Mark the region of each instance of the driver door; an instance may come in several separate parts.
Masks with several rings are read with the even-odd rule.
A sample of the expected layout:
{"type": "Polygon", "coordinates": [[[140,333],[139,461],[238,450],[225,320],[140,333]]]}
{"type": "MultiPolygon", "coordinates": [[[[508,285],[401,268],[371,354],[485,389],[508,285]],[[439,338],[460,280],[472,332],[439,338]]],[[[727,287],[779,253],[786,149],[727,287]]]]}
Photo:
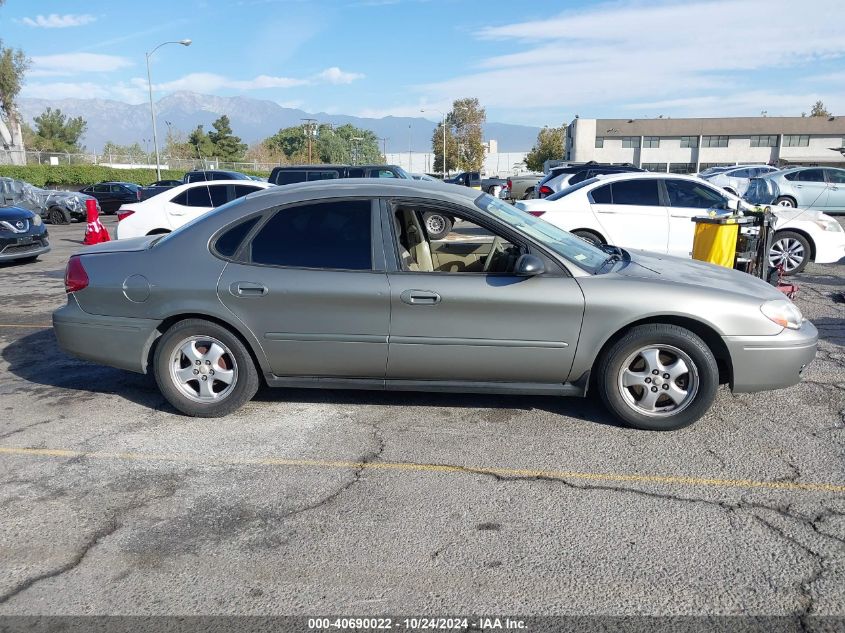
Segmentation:
{"type": "Polygon", "coordinates": [[[387,370],[388,387],[418,381],[447,386],[489,383],[540,383],[559,387],[568,377],[580,331],[584,302],[579,285],[560,268],[535,277],[518,276],[512,273],[517,257],[532,248],[457,211],[403,201],[383,204],[386,255],[394,264],[389,274],[391,314],[387,370]],[[423,231],[422,214],[433,210],[456,218],[452,231],[442,239],[431,241],[423,231]]]}
{"type": "Polygon", "coordinates": [[[683,257],[691,257],[694,235],[695,225],[692,221],[692,217],[706,215],[709,208],[725,208],[729,199],[713,187],[707,184],[703,180],[699,182],[677,178],[665,178],[665,183],[669,206],[669,233],[668,254],[683,257]]]}

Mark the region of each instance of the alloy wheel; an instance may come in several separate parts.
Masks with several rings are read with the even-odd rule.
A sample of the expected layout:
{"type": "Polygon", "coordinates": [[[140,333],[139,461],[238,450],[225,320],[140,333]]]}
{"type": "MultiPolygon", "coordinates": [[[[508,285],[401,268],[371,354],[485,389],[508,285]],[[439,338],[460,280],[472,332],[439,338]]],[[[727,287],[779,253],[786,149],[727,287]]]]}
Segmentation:
{"type": "Polygon", "coordinates": [[[698,369],[690,356],[678,348],[670,345],[651,345],[641,348],[629,355],[619,370],[617,384],[619,390],[625,403],[637,413],[652,417],[664,417],[674,415],[687,408],[695,399],[699,386],[699,374],[698,369]]]}
{"type": "Polygon", "coordinates": [[[426,229],[429,234],[438,235],[444,231],[446,226],[446,222],[443,216],[435,214],[436,215],[430,215],[425,218],[426,229]]]}
{"type": "Polygon", "coordinates": [[[782,266],[785,272],[791,272],[799,267],[802,263],[806,255],[805,249],[801,242],[792,238],[783,238],[773,243],[770,252],[770,264],[776,268],[782,266]]]}
{"type": "Polygon", "coordinates": [[[191,336],[175,346],[170,362],[170,376],[173,383],[182,394],[194,401],[206,403],[219,401],[227,397],[238,382],[238,368],[234,356],[227,346],[214,337],[191,336]]]}

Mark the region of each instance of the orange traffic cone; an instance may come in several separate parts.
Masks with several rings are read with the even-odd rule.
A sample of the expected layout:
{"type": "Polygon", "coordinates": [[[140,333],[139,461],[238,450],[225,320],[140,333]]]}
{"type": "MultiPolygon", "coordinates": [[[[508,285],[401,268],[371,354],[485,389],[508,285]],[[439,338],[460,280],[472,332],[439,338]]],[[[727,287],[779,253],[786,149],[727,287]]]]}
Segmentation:
{"type": "Polygon", "coordinates": [[[110,235],[100,221],[96,200],[92,199],[86,199],[87,222],[87,226],[84,240],[84,244],[89,245],[110,241],[110,235]]]}

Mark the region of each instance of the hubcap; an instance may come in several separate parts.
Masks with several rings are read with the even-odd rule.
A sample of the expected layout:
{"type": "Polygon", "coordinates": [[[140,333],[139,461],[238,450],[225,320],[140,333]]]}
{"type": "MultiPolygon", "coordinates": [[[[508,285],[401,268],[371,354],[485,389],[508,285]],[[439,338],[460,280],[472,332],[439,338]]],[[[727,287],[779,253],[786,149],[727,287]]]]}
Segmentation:
{"type": "Polygon", "coordinates": [[[772,246],[770,252],[770,262],[772,266],[777,267],[782,266],[785,271],[790,272],[799,267],[805,258],[805,250],[800,241],[791,238],[777,240],[772,246]]]}
{"type": "Polygon", "coordinates": [[[686,408],[694,401],[699,385],[699,378],[697,368],[690,357],[680,349],[667,345],[651,345],[640,349],[629,355],[621,367],[618,377],[618,387],[626,404],[638,413],[652,417],[664,417],[678,413],[686,408]]]}
{"type": "Polygon", "coordinates": [[[170,361],[170,376],[173,383],[185,396],[194,401],[207,403],[221,400],[227,397],[237,383],[238,373],[237,364],[231,351],[220,341],[211,337],[193,336],[182,341],[175,349],[170,361]]]}
{"type": "Polygon", "coordinates": [[[429,233],[438,234],[442,232],[445,228],[445,221],[443,217],[438,215],[430,216],[426,219],[427,229],[429,233]]]}
{"type": "Polygon", "coordinates": [[[783,199],[776,203],[780,206],[789,207],[793,207],[796,205],[793,205],[792,201],[788,199],[783,199]]]}

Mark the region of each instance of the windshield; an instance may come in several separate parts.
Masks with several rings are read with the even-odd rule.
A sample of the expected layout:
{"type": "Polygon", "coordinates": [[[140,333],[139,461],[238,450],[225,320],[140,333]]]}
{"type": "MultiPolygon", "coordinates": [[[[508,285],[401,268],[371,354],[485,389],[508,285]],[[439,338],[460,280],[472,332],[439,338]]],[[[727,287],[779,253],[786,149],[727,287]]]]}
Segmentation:
{"type": "Polygon", "coordinates": [[[400,167],[396,166],[397,167],[394,167],[395,172],[399,178],[409,179],[413,178],[404,170],[400,167]]]}
{"type": "Polygon", "coordinates": [[[512,205],[484,193],[475,201],[478,206],[517,231],[539,242],[568,261],[593,274],[599,271],[608,258],[608,253],[577,237],[572,234],[516,208],[512,205]]]}
{"type": "Polygon", "coordinates": [[[563,189],[558,192],[546,197],[546,200],[552,201],[557,200],[571,193],[599,181],[597,178],[591,178],[563,189]]]}

